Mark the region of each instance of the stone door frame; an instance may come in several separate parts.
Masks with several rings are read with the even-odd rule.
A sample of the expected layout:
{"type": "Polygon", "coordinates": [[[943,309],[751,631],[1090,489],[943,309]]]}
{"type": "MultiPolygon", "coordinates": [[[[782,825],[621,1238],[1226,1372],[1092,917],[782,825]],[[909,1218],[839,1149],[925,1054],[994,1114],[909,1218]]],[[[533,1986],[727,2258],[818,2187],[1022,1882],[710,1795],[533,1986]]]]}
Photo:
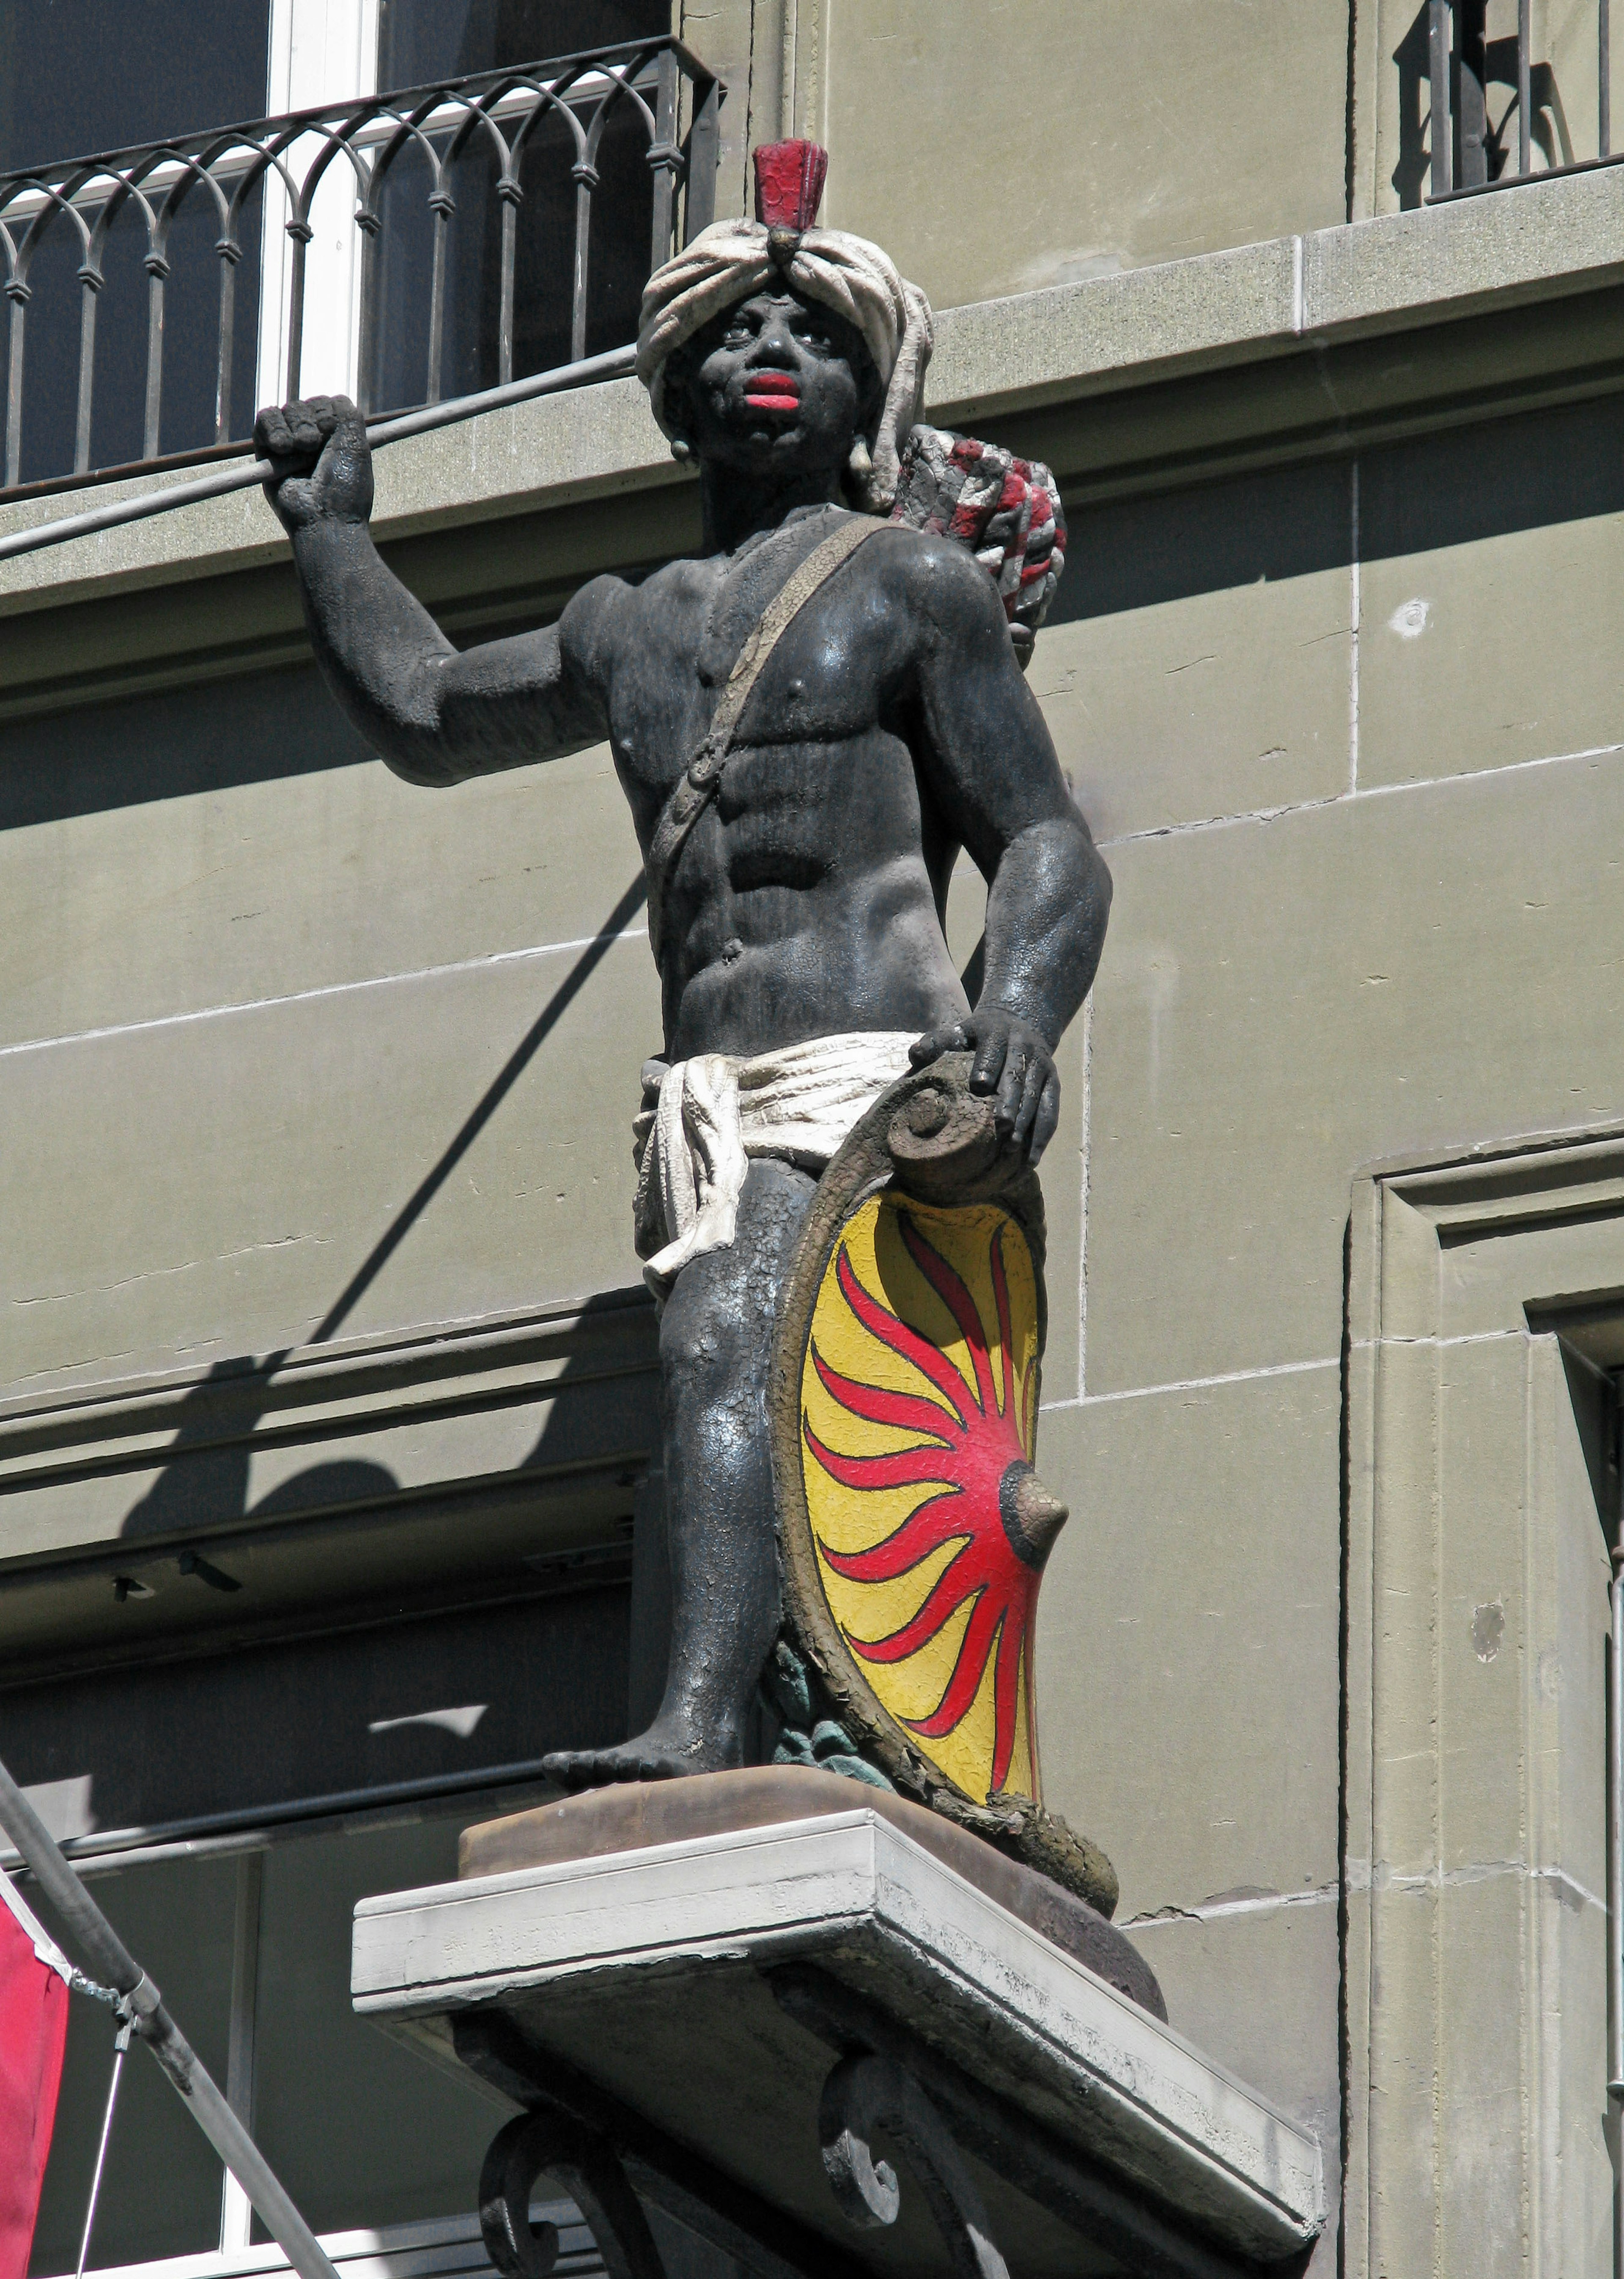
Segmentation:
{"type": "Polygon", "coordinates": [[[1615,2129],[1605,2105],[1605,1520],[1617,1511],[1617,1475],[1597,1421],[1612,1395],[1602,1365],[1624,1359],[1624,1130],[1611,1127],[1375,1168],[1355,1181],[1350,1229],[1346,1357],[1344,1790],[1345,2271],[1352,2275],[1528,2272],[1574,2279],[1611,2274],[1615,2129]]]}

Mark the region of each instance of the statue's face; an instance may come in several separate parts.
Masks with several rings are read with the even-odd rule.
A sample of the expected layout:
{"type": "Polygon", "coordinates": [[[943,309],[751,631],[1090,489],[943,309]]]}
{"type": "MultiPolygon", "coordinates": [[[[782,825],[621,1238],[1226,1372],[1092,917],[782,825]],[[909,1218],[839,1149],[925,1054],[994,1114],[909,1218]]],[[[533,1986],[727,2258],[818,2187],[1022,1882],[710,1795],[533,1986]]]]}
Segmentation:
{"type": "Polygon", "coordinates": [[[881,394],[877,374],[857,329],[824,306],[794,291],[768,289],[715,318],[672,362],[665,387],[668,414],[701,458],[770,478],[844,468],[857,434],[877,415],[881,394]]]}

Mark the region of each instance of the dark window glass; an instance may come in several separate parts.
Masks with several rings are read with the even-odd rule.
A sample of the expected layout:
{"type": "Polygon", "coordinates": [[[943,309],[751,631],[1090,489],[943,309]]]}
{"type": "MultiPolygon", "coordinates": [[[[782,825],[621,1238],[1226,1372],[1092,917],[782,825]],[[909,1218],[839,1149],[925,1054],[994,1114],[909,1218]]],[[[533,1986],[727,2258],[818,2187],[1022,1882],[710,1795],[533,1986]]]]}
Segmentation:
{"type": "MultiPolygon", "coordinates": [[[[58,165],[67,159],[260,117],[265,105],[269,0],[32,0],[32,5],[0,5],[0,172],[58,165]]],[[[224,223],[211,193],[195,185],[181,202],[167,235],[160,453],[188,451],[215,441],[224,223]]],[[[73,465],[80,378],[83,244],[73,220],[59,211],[32,251],[27,270],[19,479],[25,482],[70,473],[73,465]]],[[[96,300],[91,468],[107,468],[140,459],[144,449],[149,284],[147,219],[132,198],[111,221],[100,261],[105,282],[96,300]]],[[[236,219],[228,434],[243,436],[252,421],[262,234],[262,200],[257,188],[236,219]]],[[[10,388],[11,322],[0,326],[0,387],[10,388]]],[[[80,204],[87,226],[95,227],[100,202],[80,204]]],[[[27,222],[13,209],[11,235],[20,240],[27,222]]]]}
{"type": "MultiPolygon", "coordinates": [[[[607,0],[594,7],[552,0],[382,0],[379,84],[402,88],[669,33],[670,0],[607,0]]],[[[570,360],[578,221],[577,137],[560,117],[540,119],[526,137],[518,173],[524,196],[515,213],[513,377],[522,377],[570,360]]],[[[500,157],[483,134],[453,157],[450,134],[435,140],[454,209],[446,222],[446,296],[439,391],[447,397],[495,385],[499,379],[503,208],[495,190],[500,157]]],[[[382,200],[383,225],[375,266],[377,296],[368,366],[369,400],[374,410],[418,403],[429,395],[431,276],[434,259],[433,168],[420,145],[395,160],[382,200]]],[[[587,231],[585,351],[587,355],[631,341],[649,263],[653,184],[646,156],[649,133],[634,104],[617,96],[602,114],[587,231]]],[[[591,131],[596,98],[586,96],[574,108],[581,129],[591,131]]]]}
{"type": "Polygon", "coordinates": [[[379,83],[382,88],[404,88],[513,64],[522,64],[671,32],[671,0],[596,0],[596,4],[583,4],[583,0],[382,0],[379,20],[379,83]]]}
{"type": "MultiPolygon", "coordinates": [[[[221,2166],[185,2105],[148,2051],[138,2043],[129,2052],[119,2091],[89,2259],[92,2267],[119,2266],[213,2250],[220,2238],[221,2166]]],[[[218,2083],[226,2080],[234,1930],[235,1862],[229,1860],[165,1860],[91,1876],[92,1893],[131,1951],[163,1991],[172,2014],[218,2083]]],[[[65,2068],[30,2268],[35,2274],[73,2273],[107,2095],[115,2023],[106,2009],[77,1994],[71,1999],[65,2068]]],[[[71,1954],[73,1947],[41,1893],[29,1886],[27,1901],[71,1954]]]]}
{"type": "Polygon", "coordinates": [[[273,1845],[266,1854],[260,1934],[255,2070],[255,2134],[259,2145],[307,2221],[318,2233],[396,2224],[466,2213],[476,2205],[482,2158],[504,2114],[474,2078],[442,2069],[354,2012],[349,1997],[354,1907],[362,1896],[456,1881],[457,1835],[475,1815],[465,1806],[425,1815],[423,1823],[320,1834],[273,1845]]]}
{"type": "Polygon", "coordinates": [[[11,171],[260,117],[265,105],[270,0],[11,0],[0,8],[0,171],[11,171]]]}

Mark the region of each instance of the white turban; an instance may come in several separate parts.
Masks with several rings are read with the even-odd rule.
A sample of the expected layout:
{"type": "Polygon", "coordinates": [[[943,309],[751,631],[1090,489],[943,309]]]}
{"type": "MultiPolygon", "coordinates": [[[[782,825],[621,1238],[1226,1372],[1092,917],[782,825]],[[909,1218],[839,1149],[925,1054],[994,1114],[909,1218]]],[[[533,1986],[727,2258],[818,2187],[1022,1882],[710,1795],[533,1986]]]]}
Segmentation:
{"type": "Polygon", "coordinates": [[[714,223],[651,277],[642,295],[636,368],[650,395],[655,418],[667,434],[672,432],[663,412],[663,380],[669,357],[716,314],[783,280],[832,310],[860,331],[886,390],[884,410],[870,444],[872,464],[865,503],[876,512],[888,511],[896,493],[900,446],[922,413],[923,378],[933,344],[931,312],[922,290],[901,277],[883,249],[854,234],[813,227],[801,234],[793,257],[781,266],[770,256],[768,226],[743,219],[714,223]]]}

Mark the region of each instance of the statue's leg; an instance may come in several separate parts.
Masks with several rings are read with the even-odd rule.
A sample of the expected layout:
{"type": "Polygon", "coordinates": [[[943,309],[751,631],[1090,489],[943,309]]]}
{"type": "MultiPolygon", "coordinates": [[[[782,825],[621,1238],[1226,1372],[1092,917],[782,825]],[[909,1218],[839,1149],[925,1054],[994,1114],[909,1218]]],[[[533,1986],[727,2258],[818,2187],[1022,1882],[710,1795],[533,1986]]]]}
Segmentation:
{"type": "Polygon", "coordinates": [[[750,1164],[732,1247],[696,1257],[681,1272],[664,1310],[660,1333],[665,1513],[672,1589],[672,1631],[664,1700],[652,1726],[622,1746],[601,1751],[560,1752],[546,1760],[548,1773],[571,1785],[710,1771],[742,1762],[746,1724],[779,1623],[779,1584],[766,1411],[770,1358],[778,1301],[816,1183],[809,1175],[770,1159],[750,1164]]]}

